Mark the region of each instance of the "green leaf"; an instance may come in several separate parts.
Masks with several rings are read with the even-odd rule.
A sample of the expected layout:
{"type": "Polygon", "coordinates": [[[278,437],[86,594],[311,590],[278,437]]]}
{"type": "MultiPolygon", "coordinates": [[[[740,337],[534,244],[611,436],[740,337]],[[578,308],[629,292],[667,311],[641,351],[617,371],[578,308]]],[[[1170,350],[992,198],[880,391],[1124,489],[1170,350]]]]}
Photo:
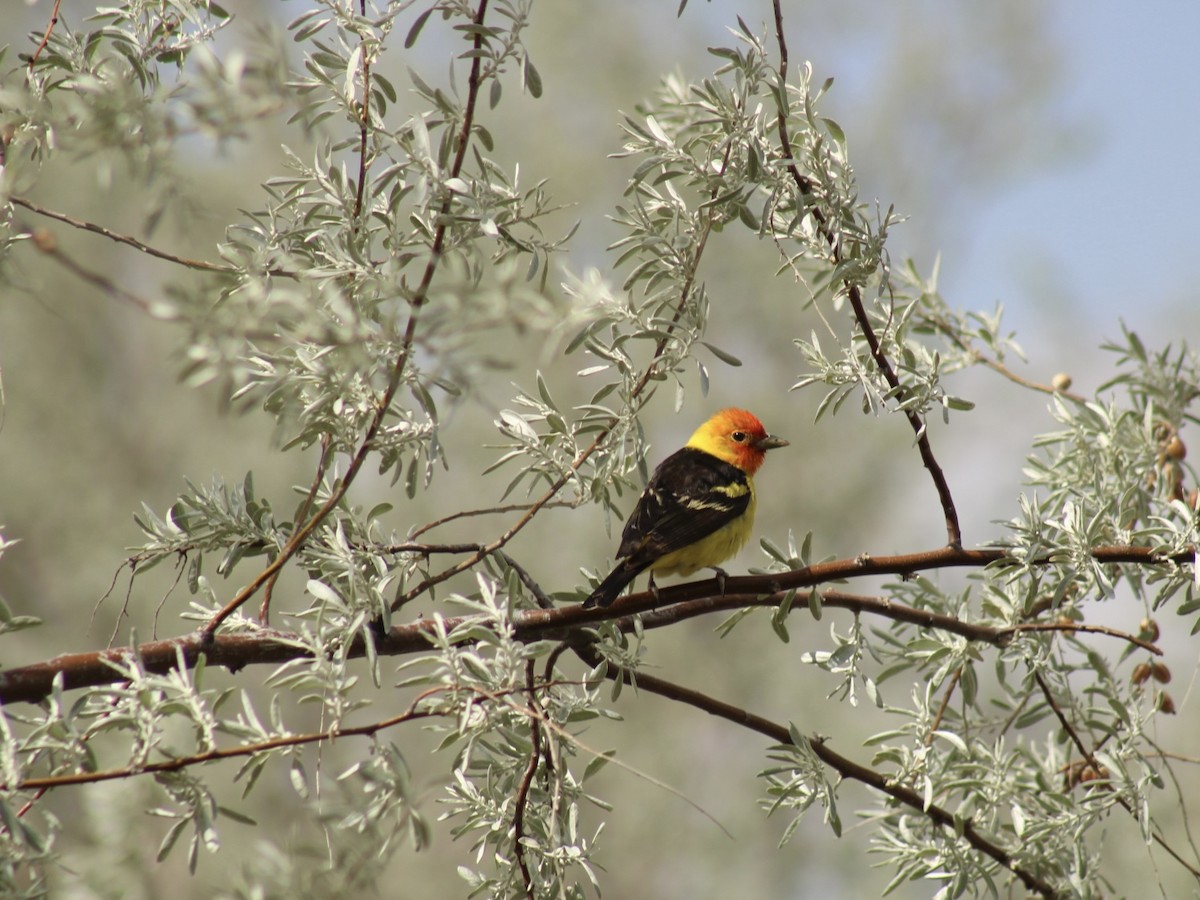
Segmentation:
{"type": "Polygon", "coordinates": [[[700,341],[700,343],[716,356],[721,361],[733,367],[739,367],[743,365],[740,359],[708,342],[704,341],[700,341]]]}
{"type": "Polygon", "coordinates": [[[436,10],[437,6],[431,6],[419,15],[410,28],[405,38],[404,45],[405,49],[411,49],[418,39],[421,32],[431,14],[436,10]]]}
{"type": "Polygon", "coordinates": [[[184,828],[186,828],[190,821],[184,817],[175,821],[168,830],[160,844],[156,858],[156,862],[162,862],[170,853],[182,832],[184,828]]]}
{"type": "Polygon", "coordinates": [[[526,54],[522,59],[522,68],[523,86],[535,99],[541,97],[543,89],[541,77],[533,63],[526,54]]]}

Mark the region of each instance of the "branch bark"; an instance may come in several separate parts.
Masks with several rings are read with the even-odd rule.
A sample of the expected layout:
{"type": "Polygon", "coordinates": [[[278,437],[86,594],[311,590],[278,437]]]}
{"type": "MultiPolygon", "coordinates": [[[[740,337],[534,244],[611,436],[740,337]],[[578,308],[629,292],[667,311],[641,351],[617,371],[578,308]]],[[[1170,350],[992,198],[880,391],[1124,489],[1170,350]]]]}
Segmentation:
{"type": "MultiPolygon", "coordinates": [[[[882,793],[926,817],[952,834],[957,834],[975,849],[991,858],[1008,870],[1030,890],[1044,897],[1056,897],[1060,894],[1050,883],[1023,869],[1003,847],[977,830],[969,819],[959,819],[950,811],[936,804],[928,803],[920,792],[892,782],[887,776],[836,753],[821,738],[811,737],[806,739],[814,754],[843,778],[857,781],[882,793]]],[[[652,693],[691,706],[765,736],[779,744],[794,745],[791,733],[787,727],[697,691],[642,672],[634,673],[609,663],[607,677],[635,687],[638,692],[652,693]]],[[[589,645],[575,648],[580,658],[593,667],[600,664],[599,654],[589,645]]]]}
{"type": "MultiPolygon", "coordinates": [[[[1004,550],[964,550],[947,547],[927,552],[875,558],[868,556],[827,562],[786,573],[724,578],[724,595],[718,578],[659,588],[656,596],[648,591],[626,596],[608,608],[583,609],[581,605],[514,611],[512,628],[518,640],[570,639],[600,620],[616,619],[619,628],[629,631],[637,627],[637,613],[643,628],[664,627],[695,616],[741,607],[778,605],[788,591],[851,578],[912,573],[956,567],[982,567],[1007,558],[1004,550]]],[[[291,633],[266,628],[256,633],[207,635],[203,632],[138,645],[137,651],[147,672],[165,673],[175,667],[178,648],[189,667],[204,653],[208,663],[236,671],[248,665],[277,664],[311,654],[291,633]]],[[[50,694],[57,677],[66,691],[120,680],[111,664],[132,655],[133,647],[61,655],[50,660],[0,672],[0,704],[39,701],[50,694]]],[[[886,599],[826,591],[823,605],[871,614],[924,627],[951,631],[971,640],[1001,645],[1019,630],[1046,630],[1048,622],[1002,627],[987,626],[894,603],[886,599]]],[[[377,641],[376,652],[382,655],[400,655],[428,651],[434,623],[426,618],[397,626],[377,641]]],[[[1127,546],[1096,547],[1092,555],[1098,562],[1148,565],[1194,563],[1195,551],[1165,557],[1152,548],[1127,546]]],[[[1109,634],[1157,653],[1154,645],[1107,627],[1071,623],[1056,626],[1057,630],[1109,634]]],[[[366,648],[360,639],[347,650],[351,658],[363,657],[366,648]]],[[[445,626],[452,629],[467,617],[446,617],[445,626]]],[[[1049,564],[1049,557],[1034,562],[1049,564]]]]}

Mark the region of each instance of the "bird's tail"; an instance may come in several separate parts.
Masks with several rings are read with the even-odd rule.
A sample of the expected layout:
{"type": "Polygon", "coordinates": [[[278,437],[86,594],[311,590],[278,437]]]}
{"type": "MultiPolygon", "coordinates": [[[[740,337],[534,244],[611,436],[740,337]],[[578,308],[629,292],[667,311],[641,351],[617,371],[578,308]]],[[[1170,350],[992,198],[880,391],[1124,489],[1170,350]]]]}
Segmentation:
{"type": "Polygon", "coordinates": [[[583,603],[584,608],[600,607],[602,608],[610,606],[625,587],[637,577],[646,567],[632,562],[628,557],[619,563],[583,603]]]}

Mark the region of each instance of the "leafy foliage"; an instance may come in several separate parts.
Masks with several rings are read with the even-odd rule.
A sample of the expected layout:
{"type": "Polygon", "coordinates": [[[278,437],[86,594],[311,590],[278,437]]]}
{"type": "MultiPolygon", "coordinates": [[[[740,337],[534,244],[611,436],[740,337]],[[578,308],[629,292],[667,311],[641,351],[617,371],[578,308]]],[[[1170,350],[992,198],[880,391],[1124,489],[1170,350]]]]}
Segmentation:
{"type": "MultiPolygon", "coordinates": [[[[770,243],[820,326],[795,342],[805,366],[793,389],[823,391],[817,421],[855,398],[865,412],[905,417],[932,472],[928,419],[974,408],[945,385],[956,372],[980,364],[1010,378],[1005,354],[1021,352],[995,312],[959,312],[910,261],[895,269],[886,242],[899,216],[860,201],[843,128],[820,112],[831,83],[779,63],[784,44],[739,22],[730,46],[710,49],[717,68],[695,83],[673,75],[624,121],[621,151],[633,170],[615,211],[614,280],[564,265],[561,286],[551,285],[551,259],[569,250],[574,228],[555,236],[547,223],[560,208],[547,184],[506,163],[485,121],[520,91],[536,100],[546,87],[523,39],[533,13],[530,0],[361,3],[318,0],[286,26],[294,49],[272,34],[249,53],[221,43],[239,24],[214,2],[129,0],[77,23],[64,16],[0,82],[5,211],[0,277],[29,291],[21,269],[38,252],[111,297],[129,301],[178,330],[185,385],[218,385],[231,405],[273,422],[281,453],[316,452],[316,473],[291,501],[257,494],[253,477],[188,487],[164,512],[143,508],[133,573],[181,561],[190,600],[174,610],[196,633],[107,654],[90,676],[63,663],[31,709],[11,703],[19,679],[0,680],[0,891],[40,897],[59,875],[55,844],[63,824],[39,805],[42,790],[117,778],[153,778],[161,860],[181,851],[193,871],[248,814],[222,801],[205,764],[234,765],[246,799],[265,772],[284,771],[303,808],[326,836],[323,865],[264,833],[254,866],[230,878],[230,897],[291,893],[315,870],[329,895],[375,887],[399,846],[425,849],[434,836],[399,730],[422,721],[436,734],[445,777],[437,792],[441,817],[467,849],[459,871],[471,895],[583,897],[602,888],[604,801],[589,782],[611,759],[584,738],[589,724],[619,720],[624,684],[698,707],[774,738],[762,776],[766,812],[789,816],[784,843],[814,806],[836,836],[853,802],[895,887],[923,878],[945,896],[1013,891],[1100,896],[1109,891],[1106,823],[1123,817],[1195,876],[1200,864],[1168,814],[1188,801],[1155,728],[1175,707],[1158,653],[1159,615],[1179,613],[1196,632],[1197,483],[1180,436],[1199,390],[1200,361],[1185,347],[1148,351],[1131,328],[1112,346],[1116,375],[1091,399],[1046,386],[1058,430],[1037,439],[1024,469],[1030,490],[993,546],[964,552],[954,525],[945,556],[898,565],[812,562],[811,541],[764,544],[765,568],[729,595],[663,592],[663,604],[578,615],[585,588],[549,595],[506,546],[551,503],[619,505],[645,479],[647,441],[639,415],[664,384],[680,408],[693,371],[707,391],[710,359],[741,365],[706,334],[714,302],[700,274],[707,249],[738,227],[770,243]],[[178,191],[191,141],[218,149],[271,119],[297,128],[279,169],[228,223],[214,263],[172,254],[98,226],[87,229],[175,264],[176,276],[150,299],[75,262],[28,214],[77,225],[30,200],[61,159],[89,169],[99,186],[120,174],[139,183],[147,234],[166,216],[186,216],[178,191]],[[672,624],[739,597],[725,634],[768,604],[774,634],[788,642],[788,618],[851,602],[823,585],[856,575],[901,574],[799,659],[836,680],[829,697],[856,707],[865,696],[879,726],[856,763],[793,724],[778,726],[654,675],[644,629],[672,624]],[[509,479],[490,501],[526,500],[508,525],[460,545],[426,543],[387,525],[391,504],[356,506],[348,491],[364,471],[404,484],[402,504],[429,491],[449,463],[446,414],[494,380],[497,333],[537,339],[574,363],[587,392],[520,359],[517,394],[497,415],[490,465],[509,479]],[[404,89],[383,72],[407,50],[438,39],[456,48],[447,81],[409,68],[404,89]],[[246,688],[208,686],[214,664],[238,669],[268,664],[269,711],[246,688]],[[1094,624],[1094,609],[1118,596],[1145,613],[1137,634],[1094,624]],[[360,741],[335,774],[313,769],[307,747],[360,741]],[[960,589],[919,573],[946,565],[976,568],[960,589]],[[304,585],[289,606],[273,591],[284,571],[304,585]],[[841,796],[848,779],[874,790],[862,803],[841,796]],[[410,653],[394,674],[384,660],[410,653]]],[[[0,634],[38,624],[0,604],[0,634]]],[[[952,490],[938,491],[947,522],[955,521],[952,490]]],[[[746,319],[771,321],[744,299],[746,319]]]]}

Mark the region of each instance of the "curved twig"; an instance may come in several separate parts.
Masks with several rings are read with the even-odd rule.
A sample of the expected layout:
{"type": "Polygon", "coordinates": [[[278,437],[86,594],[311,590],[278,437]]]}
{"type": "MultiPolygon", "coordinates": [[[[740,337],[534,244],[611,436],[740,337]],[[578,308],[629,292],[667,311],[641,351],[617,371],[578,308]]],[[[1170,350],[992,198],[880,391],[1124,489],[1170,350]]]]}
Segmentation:
{"type": "Polygon", "coordinates": [[[409,721],[456,714],[433,710],[416,710],[417,706],[424,698],[445,689],[437,688],[425,692],[416,698],[406,711],[390,718],[360,726],[344,727],[321,732],[287,735],[235,747],[208,751],[147,764],[134,768],[129,767],[108,770],[90,771],[28,779],[16,785],[0,785],[1,790],[37,790],[114,780],[164,772],[173,772],[208,762],[250,756],[276,749],[330,741],[349,736],[371,736],[389,727],[409,721]]]}
{"type": "MultiPolygon", "coordinates": [[[[540,721],[538,715],[529,715],[531,748],[529,761],[519,786],[515,801],[515,810],[513,820],[513,843],[514,851],[529,900],[534,900],[534,887],[531,873],[525,857],[524,836],[524,817],[529,794],[541,755],[541,744],[540,721]]],[[[531,711],[538,708],[534,679],[534,660],[530,659],[526,661],[526,687],[531,711]]]]}
{"type": "MultiPolygon", "coordinates": [[[[117,243],[121,243],[149,256],[189,268],[198,270],[231,275],[237,274],[238,270],[233,267],[184,257],[169,253],[147,244],[131,236],[116,232],[103,226],[74,217],[39,205],[25,198],[17,196],[9,196],[9,201],[36,214],[62,223],[77,229],[100,235],[117,243]]],[[[294,274],[281,269],[268,270],[268,274],[277,277],[295,278],[294,274]]]]}
{"type": "MultiPolygon", "coordinates": [[[[787,122],[787,82],[789,61],[783,21],[781,0],[773,0],[776,39],[780,57],[777,123],[782,158],[787,161],[786,167],[830,249],[831,258],[836,266],[843,261],[840,243],[825,214],[813,201],[815,193],[812,181],[800,172],[795,162],[787,122]]],[[[914,432],[921,460],[931,476],[943,510],[949,547],[961,547],[962,537],[956,507],[946,478],[932,451],[925,425],[913,409],[905,409],[904,413],[914,432]]],[[[856,283],[844,281],[855,317],[877,367],[901,401],[905,396],[899,379],[890,361],[884,353],[867,314],[862,294],[856,283]]]]}

